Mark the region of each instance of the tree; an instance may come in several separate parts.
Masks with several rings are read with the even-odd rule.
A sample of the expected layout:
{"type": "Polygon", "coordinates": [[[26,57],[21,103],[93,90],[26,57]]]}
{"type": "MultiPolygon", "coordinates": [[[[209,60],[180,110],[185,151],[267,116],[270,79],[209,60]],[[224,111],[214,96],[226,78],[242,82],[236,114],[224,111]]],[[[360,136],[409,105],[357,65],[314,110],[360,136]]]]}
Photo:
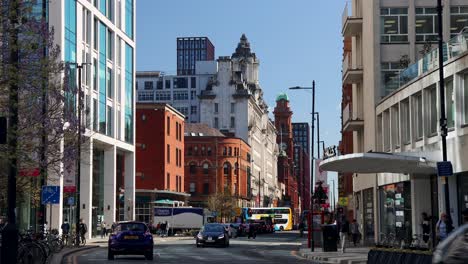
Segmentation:
{"type": "MultiPolygon", "coordinates": [[[[31,206],[36,207],[40,205],[40,186],[45,183],[57,185],[60,178],[65,170],[72,168],[76,162],[77,156],[78,126],[75,70],[60,60],[60,47],[54,43],[54,31],[48,25],[45,15],[40,7],[42,1],[28,0],[10,0],[16,3],[16,9],[8,8],[8,1],[1,1],[0,6],[0,32],[9,32],[14,27],[17,31],[18,42],[15,46],[11,44],[6,33],[0,35],[0,114],[11,120],[11,106],[17,107],[18,119],[16,126],[8,125],[8,139],[15,138],[18,146],[13,150],[5,144],[0,144],[0,166],[7,168],[13,165],[17,168],[17,196],[20,203],[24,193],[32,194],[31,206]],[[17,87],[18,101],[12,101],[7,95],[11,93],[12,84],[17,87]],[[17,50],[20,58],[15,62],[9,54],[10,50],[17,50]],[[14,11],[19,23],[12,25],[8,19],[14,11]],[[11,160],[15,160],[15,164],[11,164],[11,160]]],[[[7,169],[0,169],[0,208],[6,206],[7,169]]]]}
{"type": "Polygon", "coordinates": [[[226,190],[222,192],[218,192],[213,194],[208,197],[208,208],[213,212],[217,212],[217,216],[224,220],[229,219],[233,216],[233,212],[236,208],[237,206],[235,197],[231,195],[231,193],[227,190],[226,190]]]}

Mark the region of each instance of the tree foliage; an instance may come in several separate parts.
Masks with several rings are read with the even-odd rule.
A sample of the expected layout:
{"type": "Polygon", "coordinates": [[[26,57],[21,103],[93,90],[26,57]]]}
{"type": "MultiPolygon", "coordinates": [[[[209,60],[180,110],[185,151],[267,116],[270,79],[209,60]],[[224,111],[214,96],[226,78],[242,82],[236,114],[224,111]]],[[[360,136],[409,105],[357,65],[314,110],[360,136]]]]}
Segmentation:
{"type": "Polygon", "coordinates": [[[67,66],[61,59],[60,47],[54,41],[54,30],[50,28],[42,13],[42,9],[37,6],[42,1],[26,0],[12,0],[19,4],[14,11],[8,6],[8,1],[0,1],[0,60],[0,116],[10,117],[9,108],[14,103],[9,100],[12,84],[16,84],[18,88],[18,100],[16,104],[19,120],[16,128],[8,125],[8,138],[15,137],[18,141],[18,146],[16,150],[8,149],[8,144],[0,144],[0,199],[0,207],[5,206],[6,186],[10,158],[13,154],[18,162],[14,166],[18,169],[17,181],[17,197],[21,198],[25,192],[32,194],[33,206],[38,204],[36,194],[40,192],[40,186],[34,184],[30,174],[39,169],[44,172],[42,177],[47,177],[47,183],[58,184],[58,180],[65,170],[69,169],[76,162],[77,154],[78,124],[76,97],[75,72],[72,67],[67,66]],[[19,43],[14,47],[9,40],[12,29],[16,29],[19,43]],[[18,68],[13,62],[10,56],[11,49],[19,50],[18,68]],[[18,17],[19,24],[11,24],[8,18],[13,11],[18,17]]]}
{"type": "Polygon", "coordinates": [[[226,191],[215,193],[209,196],[207,201],[209,209],[214,212],[217,212],[218,217],[222,219],[228,219],[232,217],[233,215],[234,210],[237,208],[236,199],[230,192],[225,190],[226,191]]]}

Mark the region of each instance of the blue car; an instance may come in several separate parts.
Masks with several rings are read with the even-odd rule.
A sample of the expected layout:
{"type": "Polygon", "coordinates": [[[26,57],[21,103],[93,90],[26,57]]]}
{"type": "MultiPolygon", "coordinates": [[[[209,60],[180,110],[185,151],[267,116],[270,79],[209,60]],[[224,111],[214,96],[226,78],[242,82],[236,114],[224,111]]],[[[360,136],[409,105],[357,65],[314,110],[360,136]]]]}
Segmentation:
{"type": "Polygon", "coordinates": [[[153,248],[154,246],[153,237],[149,229],[145,223],[129,221],[130,222],[122,222],[117,224],[109,238],[108,245],[108,259],[113,260],[115,255],[144,255],[146,259],[153,260],[153,248]]]}

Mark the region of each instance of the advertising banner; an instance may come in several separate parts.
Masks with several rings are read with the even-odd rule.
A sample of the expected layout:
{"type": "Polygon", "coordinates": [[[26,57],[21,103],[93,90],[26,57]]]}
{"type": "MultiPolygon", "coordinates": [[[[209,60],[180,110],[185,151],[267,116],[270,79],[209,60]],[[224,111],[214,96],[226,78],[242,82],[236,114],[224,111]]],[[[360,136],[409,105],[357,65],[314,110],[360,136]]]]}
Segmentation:
{"type": "Polygon", "coordinates": [[[63,192],[66,193],[72,193],[76,192],[76,179],[75,181],[76,174],[75,165],[74,163],[72,164],[67,165],[69,166],[65,166],[63,176],[64,177],[63,182],[63,192]]]}

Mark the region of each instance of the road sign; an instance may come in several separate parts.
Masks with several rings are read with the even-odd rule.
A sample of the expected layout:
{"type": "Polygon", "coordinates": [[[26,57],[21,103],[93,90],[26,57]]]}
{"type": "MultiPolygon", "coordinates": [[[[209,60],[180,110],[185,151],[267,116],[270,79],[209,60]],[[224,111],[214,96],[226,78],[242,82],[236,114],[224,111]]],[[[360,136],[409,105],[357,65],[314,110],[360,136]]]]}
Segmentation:
{"type": "Polygon", "coordinates": [[[437,166],[438,176],[449,176],[453,175],[453,169],[452,165],[450,161],[444,161],[442,162],[437,162],[437,166]]]}
{"type": "Polygon", "coordinates": [[[338,205],[339,204],[341,206],[348,206],[349,198],[347,197],[339,197],[338,205]]]}
{"type": "Polygon", "coordinates": [[[73,196],[72,196],[68,198],[67,204],[70,206],[74,205],[75,204],[75,200],[73,196]]]}
{"type": "Polygon", "coordinates": [[[42,190],[41,197],[42,204],[58,204],[60,199],[60,186],[42,186],[42,190]]]}

